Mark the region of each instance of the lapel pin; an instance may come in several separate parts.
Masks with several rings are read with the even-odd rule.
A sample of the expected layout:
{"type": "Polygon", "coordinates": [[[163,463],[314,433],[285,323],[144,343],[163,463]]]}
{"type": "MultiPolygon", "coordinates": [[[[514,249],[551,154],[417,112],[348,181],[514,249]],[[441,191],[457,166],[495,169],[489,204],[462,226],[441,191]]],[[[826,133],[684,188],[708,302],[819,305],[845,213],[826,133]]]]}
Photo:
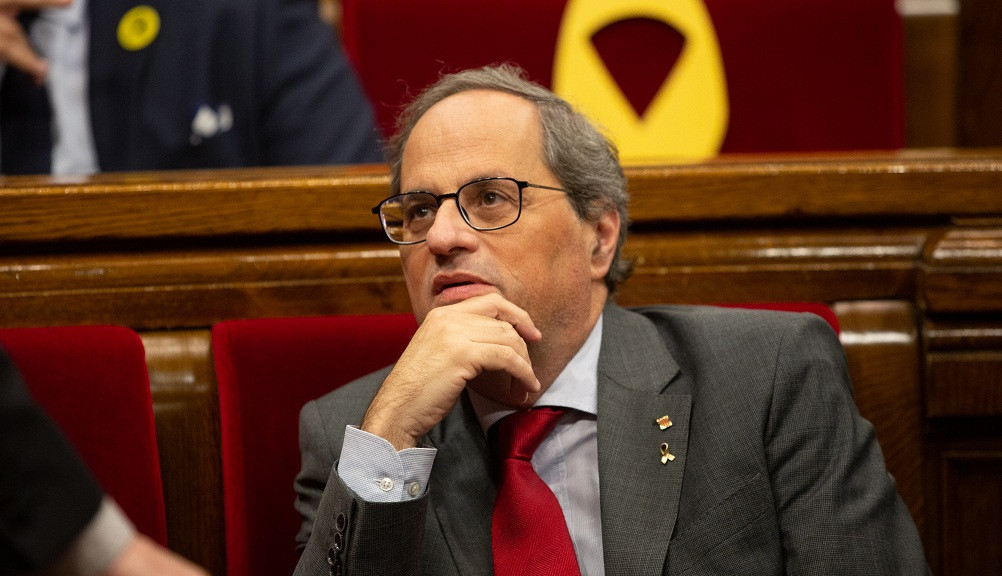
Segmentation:
{"type": "Polygon", "coordinates": [[[117,27],[117,37],[121,47],[131,52],[142,50],[151,44],[157,37],[160,31],[161,19],[156,9],[148,5],[140,5],[132,8],[123,15],[117,27]]]}
{"type": "Polygon", "coordinates": [[[668,461],[673,461],[676,457],[669,452],[669,445],[666,443],[662,443],[660,447],[661,456],[661,460],[662,464],[667,464],[668,461]]]}
{"type": "Polygon", "coordinates": [[[656,419],[654,423],[658,424],[661,430],[664,430],[672,426],[673,424],[668,414],[656,419]]]}

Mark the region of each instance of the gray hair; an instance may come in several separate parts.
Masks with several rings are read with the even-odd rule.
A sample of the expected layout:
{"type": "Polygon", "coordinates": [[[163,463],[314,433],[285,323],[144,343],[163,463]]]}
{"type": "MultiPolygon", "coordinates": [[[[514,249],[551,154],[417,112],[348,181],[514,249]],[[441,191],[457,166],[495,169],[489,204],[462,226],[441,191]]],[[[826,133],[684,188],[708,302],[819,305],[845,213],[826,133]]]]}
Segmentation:
{"type": "Polygon", "coordinates": [[[536,105],[542,129],[544,162],[562,184],[575,211],[581,220],[594,222],[609,208],[617,209],[620,220],[620,229],[613,260],[604,280],[611,296],[620,283],[631,274],[632,263],[622,258],[621,250],[626,238],[629,222],[627,185],[615,145],[604,136],[580,113],[564,100],[547,89],[528,80],[520,68],[506,63],[445,75],[425,90],[404,108],[397,121],[396,133],[388,142],[386,151],[391,170],[391,194],[400,194],[401,165],[404,148],[415,125],[432,106],[452,95],[471,90],[487,90],[510,93],[536,105]]]}

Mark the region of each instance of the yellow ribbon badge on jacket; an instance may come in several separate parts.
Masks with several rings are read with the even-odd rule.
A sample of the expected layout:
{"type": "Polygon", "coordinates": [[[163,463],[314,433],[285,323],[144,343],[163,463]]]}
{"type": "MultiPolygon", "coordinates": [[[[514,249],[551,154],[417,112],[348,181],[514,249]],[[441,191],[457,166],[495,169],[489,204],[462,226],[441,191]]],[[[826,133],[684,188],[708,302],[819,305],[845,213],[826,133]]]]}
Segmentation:
{"type": "Polygon", "coordinates": [[[137,51],[145,48],[150,45],[157,36],[160,29],[160,17],[158,13],[153,7],[146,5],[138,5],[127,11],[118,24],[117,33],[119,44],[128,51],[137,51]]]}
{"type": "MultiPolygon", "coordinates": [[[[633,164],[649,162],[686,161],[705,159],[718,154],[726,133],[729,111],[725,73],[717,37],[703,0],[568,0],[561,25],[555,56],[553,86],[555,91],[604,128],[619,150],[623,162],[633,164]],[[677,62],[657,92],[642,117],[635,111],[609,71],[592,43],[592,37],[608,25],[629,18],[646,18],[665,22],[683,35],[685,42],[677,62]]],[[[637,53],[637,59],[649,59],[656,56],[637,53]]]]}

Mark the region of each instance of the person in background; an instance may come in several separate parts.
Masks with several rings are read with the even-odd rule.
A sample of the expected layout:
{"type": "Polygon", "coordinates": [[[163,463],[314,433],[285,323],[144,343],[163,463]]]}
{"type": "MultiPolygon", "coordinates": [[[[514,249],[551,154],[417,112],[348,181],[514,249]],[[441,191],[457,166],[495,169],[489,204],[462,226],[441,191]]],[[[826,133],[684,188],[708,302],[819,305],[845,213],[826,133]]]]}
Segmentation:
{"type": "Polygon", "coordinates": [[[295,484],[301,518],[299,575],[578,575],[744,574],[912,575],[929,573],[918,531],[887,470],[871,425],[860,416],[853,399],[844,352],[833,329],[817,315],[693,306],[619,307],[611,298],[630,270],[621,253],[628,221],[626,180],[614,147],[568,103],[504,65],[446,75],[405,109],[390,147],[391,195],[374,208],[389,239],[397,244],[418,329],[395,365],[354,381],[303,407],[300,418],[302,467],[295,484]]]}
{"type": "Polygon", "coordinates": [[[0,348],[0,574],[16,576],[22,574],[56,574],[70,576],[138,576],[142,575],[207,576],[207,572],[181,557],[163,548],[137,531],[111,498],[103,493],[100,486],[57,426],[34,401],[10,358],[0,348]]]}
{"type": "Polygon", "coordinates": [[[140,0],[0,0],[0,174],[86,174],[104,171],[213,168],[276,165],[339,164],[382,161],[372,110],[332,29],[319,18],[316,0],[176,0],[150,4],[140,0]]]}

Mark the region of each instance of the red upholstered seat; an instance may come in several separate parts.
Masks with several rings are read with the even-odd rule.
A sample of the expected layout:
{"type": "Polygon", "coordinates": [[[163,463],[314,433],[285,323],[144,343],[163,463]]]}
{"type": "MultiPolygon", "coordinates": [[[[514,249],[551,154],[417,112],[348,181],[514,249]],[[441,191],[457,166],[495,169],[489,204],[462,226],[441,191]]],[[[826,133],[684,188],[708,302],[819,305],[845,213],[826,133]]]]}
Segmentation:
{"type": "Polygon", "coordinates": [[[816,314],[828,322],[836,334],[840,334],[840,325],[837,317],[830,307],[823,303],[817,302],[751,302],[747,303],[723,303],[719,306],[758,309],[762,309],[793,312],[808,312],[816,314]]]}
{"type": "Polygon", "coordinates": [[[212,328],[212,345],[219,391],[228,572],[229,576],[269,576],[292,573],[298,558],[294,548],[300,520],[293,506],[295,496],[293,483],[300,466],[298,443],[298,416],[302,405],[349,381],[396,361],[417,328],[413,315],[380,315],[238,320],[220,322],[212,328]]]}
{"type": "MultiPolygon", "coordinates": [[[[903,25],[892,0],[704,0],[719,43],[726,79],[730,116],[721,152],[771,152],[901,148],[904,144],[903,25]]],[[[501,0],[486,3],[457,0],[343,0],[343,38],[348,52],[375,107],[379,125],[389,135],[401,103],[445,72],[507,61],[522,66],[532,79],[551,87],[555,49],[566,0],[501,0]]],[[[591,38],[632,105],[641,109],[668,68],[678,56],[678,41],[650,34],[657,27],[645,26],[641,18],[624,18],[624,25],[604,27],[591,38]],[[653,86],[648,74],[658,75],[653,86]]]]}
{"type": "Polygon", "coordinates": [[[0,329],[0,345],[7,351],[22,374],[34,398],[49,413],[84,459],[107,493],[111,495],[140,531],[162,545],[167,545],[166,519],[150,387],[143,344],[138,334],[128,328],[117,326],[72,326],[62,327],[0,329]]]}

